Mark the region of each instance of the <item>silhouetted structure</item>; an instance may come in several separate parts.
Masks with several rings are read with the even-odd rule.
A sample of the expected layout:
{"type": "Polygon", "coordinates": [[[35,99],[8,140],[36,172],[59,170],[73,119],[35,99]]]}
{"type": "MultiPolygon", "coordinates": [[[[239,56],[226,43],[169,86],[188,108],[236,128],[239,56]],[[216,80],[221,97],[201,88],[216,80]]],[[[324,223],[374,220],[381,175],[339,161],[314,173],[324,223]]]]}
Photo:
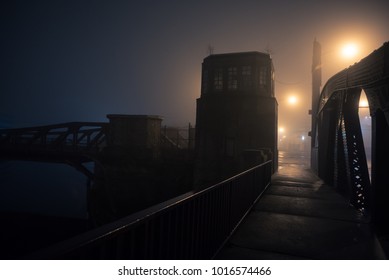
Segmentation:
{"type": "Polygon", "coordinates": [[[389,174],[387,167],[387,163],[389,156],[389,74],[389,43],[387,42],[379,49],[375,51],[357,63],[331,77],[324,86],[317,104],[315,117],[316,129],[312,133],[313,149],[312,154],[317,154],[316,163],[318,175],[329,184],[334,186],[348,197],[353,205],[367,215],[372,214],[373,220],[388,230],[389,206],[389,190],[388,186],[389,174]],[[366,94],[372,119],[372,169],[370,182],[358,111],[360,95],[363,89],[366,94]]]}
{"type": "MultiPolygon", "coordinates": [[[[77,122],[26,128],[0,130],[0,159],[11,160],[24,160],[65,163],[74,167],[88,177],[87,199],[89,215],[94,224],[103,224],[181,194],[191,189],[193,173],[192,144],[182,147],[176,138],[170,139],[161,128],[162,117],[150,115],[133,115],[111,114],[107,116],[110,123],[82,122],[77,122]],[[87,168],[85,163],[94,162],[94,171],[87,168]]],[[[193,137],[192,132],[187,132],[188,137],[193,137]]],[[[193,144],[193,139],[187,141],[193,144]]]]}
{"type": "MultiPolygon", "coordinates": [[[[309,132],[309,135],[312,136],[312,131],[316,131],[316,125],[317,106],[319,99],[320,95],[322,74],[321,55],[321,46],[319,42],[315,39],[313,45],[312,72],[312,106],[310,111],[311,117],[311,132],[309,132]]],[[[310,149],[312,150],[311,157],[311,168],[317,171],[317,154],[315,149],[310,149]]],[[[313,148],[315,144],[315,139],[311,138],[311,148],[313,148]]]]}
{"type": "Polygon", "coordinates": [[[196,130],[196,161],[195,174],[196,186],[201,188],[268,159],[272,159],[276,169],[277,157],[277,102],[274,96],[274,71],[272,61],[269,54],[257,52],[242,52],[244,53],[212,54],[205,58],[202,65],[202,77],[201,96],[197,101],[196,130]]]}
{"type": "Polygon", "coordinates": [[[126,152],[128,156],[129,154],[135,159],[157,159],[160,157],[161,143],[161,127],[162,119],[160,116],[146,115],[131,115],[111,114],[107,116],[109,120],[109,128],[108,147],[111,149],[118,149],[120,153],[126,152]]]}

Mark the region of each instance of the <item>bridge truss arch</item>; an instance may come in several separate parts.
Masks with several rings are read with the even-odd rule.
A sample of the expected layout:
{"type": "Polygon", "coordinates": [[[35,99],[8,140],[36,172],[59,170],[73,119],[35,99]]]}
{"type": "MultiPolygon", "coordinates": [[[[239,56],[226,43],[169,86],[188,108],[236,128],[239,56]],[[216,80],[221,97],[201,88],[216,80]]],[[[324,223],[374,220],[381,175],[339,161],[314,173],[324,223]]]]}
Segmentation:
{"type": "Polygon", "coordinates": [[[320,178],[337,188],[349,198],[351,204],[363,212],[372,215],[373,219],[382,220],[389,217],[389,189],[388,185],[389,179],[389,171],[387,164],[389,157],[389,41],[359,62],[336,74],[328,80],[321,92],[315,118],[315,130],[312,134],[312,152],[313,164],[320,178]],[[369,103],[369,108],[372,121],[372,143],[371,180],[370,180],[359,118],[359,101],[362,89],[365,93],[369,103]]]}

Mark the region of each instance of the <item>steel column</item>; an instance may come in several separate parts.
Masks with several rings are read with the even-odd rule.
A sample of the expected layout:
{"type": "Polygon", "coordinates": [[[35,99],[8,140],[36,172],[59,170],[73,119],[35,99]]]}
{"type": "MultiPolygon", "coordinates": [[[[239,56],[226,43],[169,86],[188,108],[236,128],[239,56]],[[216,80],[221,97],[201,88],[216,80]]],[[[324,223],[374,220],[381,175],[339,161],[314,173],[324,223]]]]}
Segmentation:
{"type": "Polygon", "coordinates": [[[388,103],[389,99],[389,85],[387,84],[370,89],[365,90],[369,99],[369,104],[373,104],[374,107],[371,106],[372,126],[372,201],[374,201],[373,210],[373,220],[382,229],[387,232],[389,231],[389,225],[388,221],[389,217],[389,190],[388,186],[389,178],[388,162],[389,154],[389,107],[388,103]]]}

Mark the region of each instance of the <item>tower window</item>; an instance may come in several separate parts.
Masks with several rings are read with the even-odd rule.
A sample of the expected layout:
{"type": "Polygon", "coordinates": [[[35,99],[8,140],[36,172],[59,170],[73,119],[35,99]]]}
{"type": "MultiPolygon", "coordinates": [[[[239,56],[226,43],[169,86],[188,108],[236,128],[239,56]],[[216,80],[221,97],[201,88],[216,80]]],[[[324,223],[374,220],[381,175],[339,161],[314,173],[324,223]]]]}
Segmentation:
{"type": "Polygon", "coordinates": [[[216,69],[214,73],[214,89],[217,90],[222,90],[223,88],[223,69],[219,68],[220,69],[216,69]]]}
{"type": "Polygon", "coordinates": [[[260,67],[259,78],[259,84],[262,88],[263,87],[267,85],[267,68],[266,66],[262,66],[260,67]]]}
{"type": "Polygon", "coordinates": [[[208,70],[204,70],[202,74],[202,91],[203,93],[207,93],[208,91],[208,70]]]}
{"type": "Polygon", "coordinates": [[[251,67],[252,66],[243,66],[242,69],[242,84],[243,88],[251,88],[252,84],[251,67]]]}
{"type": "Polygon", "coordinates": [[[237,76],[237,67],[229,67],[228,70],[228,90],[236,90],[238,85],[237,76]]]}

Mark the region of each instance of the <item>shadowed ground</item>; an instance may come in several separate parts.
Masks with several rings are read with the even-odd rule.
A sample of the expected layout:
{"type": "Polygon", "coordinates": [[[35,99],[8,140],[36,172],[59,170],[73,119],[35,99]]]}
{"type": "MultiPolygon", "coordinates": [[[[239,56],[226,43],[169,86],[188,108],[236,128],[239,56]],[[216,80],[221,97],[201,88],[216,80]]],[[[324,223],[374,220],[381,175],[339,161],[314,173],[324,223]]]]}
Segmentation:
{"type": "Polygon", "coordinates": [[[307,156],[296,154],[286,154],[280,152],[279,169],[277,173],[273,175],[271,185],[242,223],[225,247],[217,255],[216,259],[384,259],[385,255],[367,219],[362,216],[359,212],[349,205],[346,199],[336,192],[334,188],[325,184],[310,170],[307,156]]]}

